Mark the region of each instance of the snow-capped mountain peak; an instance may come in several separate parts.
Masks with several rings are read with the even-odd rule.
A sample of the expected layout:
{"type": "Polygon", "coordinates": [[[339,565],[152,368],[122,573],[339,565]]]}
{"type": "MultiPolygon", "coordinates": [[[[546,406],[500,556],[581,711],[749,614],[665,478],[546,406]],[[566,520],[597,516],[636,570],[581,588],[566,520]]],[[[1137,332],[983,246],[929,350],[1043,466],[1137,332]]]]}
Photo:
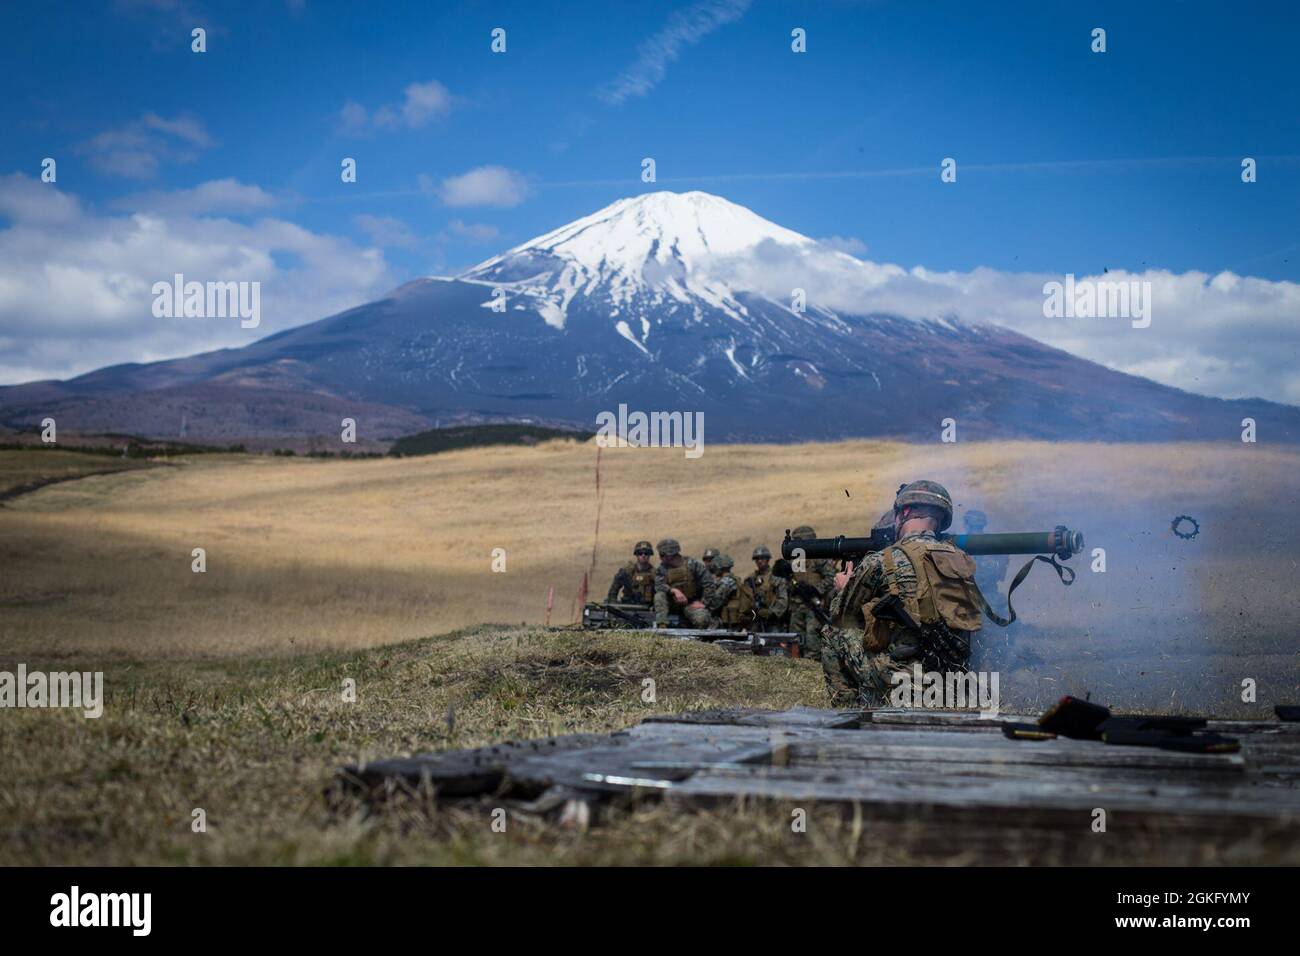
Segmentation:
{"type": "Polygon", "coordinates": [[[637,305],[656,306],[669,298],[686,305],[693,297],[731,314],[740,315],[731,283],[718,279],[712,267],[722,258],[742,256],[764,241],[795,249],[815,245],[814,240],[769,221],[743,207],[708,193],[661,191],[618,200],[603,209],[515,247],[464,272],[459,279],[506,287],[533,300],[548,323],[561,328],[569,305],[575,296],[595,296],[607,300],[612,317],[637,305]]]}
{"type": "Polygon", "coordinates": [[[812,244],[811,239],[762,218],[746,208],[710,194],[697,191],[681,193],[662,191],[619,200],[596,212],[522,244],[467,271],[466,276],[476,275],[517,257],[543,253],[571,261],[593,272],[603,268],[639,275],[647,262],[667,263],[676,258],[689,269],[705,256],[739,254],[767,239],[793,246],[812,244]]]}

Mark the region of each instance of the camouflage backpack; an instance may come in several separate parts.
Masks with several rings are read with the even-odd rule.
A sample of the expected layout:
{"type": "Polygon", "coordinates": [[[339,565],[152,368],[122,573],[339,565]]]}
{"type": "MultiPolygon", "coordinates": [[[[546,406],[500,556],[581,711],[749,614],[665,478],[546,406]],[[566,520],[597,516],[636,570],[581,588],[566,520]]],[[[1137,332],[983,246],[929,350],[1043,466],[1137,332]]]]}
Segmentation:
{"type": "Polygon", "coordinates": [[[877,618],[873,612],[876,605],[892,598],[900,599],[906,610],[923,631],[970,632],[982,628],[981,603],[974,580],[976,567],[974,560],[949,542],[928,538],[911,538],[882,551],[884,574],[890,592],[863,607],[863,616],[866,629],[864,643],[868,651],[876,652],[886,650],[897,635],[900,626],[892,620],[877,618]],[[902,551],[913,567],[916,577],[916,595],[910,596],[902,593],[896,584],[897,566],[894,549],[902,551]]]}
{"type": "Polygon", "coordinates": [[[727,601],[719,611],[719,620],[724,627],[733,627],[746,623],[749,615],[742,608],[744,603],[749,603],[746,598],[746,590],[736,578],[730,569],[726,569],[719,579],[720,586],[725,586],[728,579],[735,588],[727,601]]]}

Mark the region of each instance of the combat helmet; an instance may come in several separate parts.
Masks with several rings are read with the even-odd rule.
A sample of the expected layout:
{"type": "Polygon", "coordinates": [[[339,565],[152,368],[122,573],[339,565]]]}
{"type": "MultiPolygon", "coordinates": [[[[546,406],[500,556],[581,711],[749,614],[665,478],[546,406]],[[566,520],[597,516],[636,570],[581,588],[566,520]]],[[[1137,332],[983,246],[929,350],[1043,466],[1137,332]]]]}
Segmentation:
{"type": "Polygon", "coordinates": [[[658,542],[657,549],[660,556],[668,556],[681,554],[681,548],[679,543],[676,539],[666,538],[658,542]]]}
{"type": "Polygon", "coordinates": [[[769,549],[764,545],[759,545],[753,550],[752,559],[766,558],[770,559],[772,555],[769,549]]]}
{"type": "Polygon", "coordinates": [[[816,538],[816,534],[813,528],[807,525],[801,525],[790,532],[790,538],[802,540],[816,538]]]}
{"type": "Polygon", "coordinates": [[[725,553],[717,555],[713,562],[713,567],[721,571],[727,571],[734,568],[734,561],[730,555],[725,553]]]}
{"type": "Polygon", "coordinates": [[[638,552],[645,551],[654,552],[654,548],[650,541],[646,540],[642,540],[637,542],[634,548],[634,554],[638,552]]]}
{"type": "Polygon", "coordinates": [[[705,549],[702,555],[702,560],[707,562],[718,558],[720,554],[719,550],[712,547],[710,547],[705,549]]]}
{"type": "Polygon", "coordinates": [[[901,486],[894,502],[894,510],[896,514],[904,507],[910,505],[920,505],[932,507],[941,510],[943,515],[937,531],[942,533],[950,526],[953,513],[951,497],[946,489],[939,483],[927,480],[917,480],[901,486]]]}

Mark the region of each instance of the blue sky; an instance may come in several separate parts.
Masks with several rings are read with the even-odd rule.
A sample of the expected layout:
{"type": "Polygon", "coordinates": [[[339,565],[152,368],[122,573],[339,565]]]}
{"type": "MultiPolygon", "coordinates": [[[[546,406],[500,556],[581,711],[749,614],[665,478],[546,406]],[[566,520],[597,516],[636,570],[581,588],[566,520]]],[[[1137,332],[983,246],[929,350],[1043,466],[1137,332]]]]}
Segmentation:
{"type": "MultiPolygon", "coordinates": [[[[122,0],[104,3],[8,3],[0,13],[0,57],[5,65],[0,176],[38,178],[43,156],[58,158],[57,189],[76,200],[80,216],[172,210],[244,224],[271,217],[337,243],[334,253],[371,249],[383,265],[354,292],[423,274],[452,272],[611,202],[650,189],[706,189],[813,238],[838,237],[857,255],[910,268],[1092,274],[1107,269],[1221,272],[1300,282],[1300,75],[1293,50],[1300,14],[1290,3],[727,3],[539,3],[122,0]],[[940,183],[938,163],[947,156],[958,160],[958,183],[940,183]],[[1246,155],[1259,161],[1258,183],[1242,184],[1239,164],[1246,155]],[[208,53],[190,52],[191,27],[208,29],[208,53]],[[359,182],[340,183],[339,162],[355,156],[359,182]],[[655,158],[659,182],[641,183],[640,161],[655,158]],[[1090,52],[1090,30],[1107,30],[1107,53],[1090,52]],[[807,29],[807,54],[790,52],[794,27],[807,29]],[[508,31],[505,55],[488,48],[494,27],[508,31]],[[483,181],[456,177],[492,168],[483,181]],[[654,48],[671,51],[655,68],[654,48]]],[[[61,372],[58,360],[33,356],[0,366],[0,382],[25,373],[61,372]]],[[[270,254],[285,264],[308,253],[279,247],[270,254]]],[[[0,203],[0,227],[16,215],[0,203]]]]}
{"type": "MultiPolygon", "coordinates": [[[[396,216],[418,235],[434,234],[454,221],[494,226],[506,243],[522,240],[648,187],[639,178],[642,157],[656,158],[661,188],[711,190],[807,235],[856,237],[879,259],[940,269],[998,268],[1061,271],[1152,265],[1181,270],[1232,268],[1265,277],[1299,279],[1300,76],[1293,47],[1300,17],[1294,4],[1261,4],[1276,26],[1264,31],[1250,4],[949,4],[759,3],[682,50],[650,92],[610,105],[597,92],[637,60],[637,46],[667,25],[669,5],[590,3],[355,3],[306,0],[302,3],[118,4],[9,4],[3,18],[5,171],[36,170],[42,156],[64,154],[59,183],[94,201],[231,177],[297,201],[291,217],[309,228],[365,237],[355,215],[396,216]],[[156,175],[142,181],[101,173],[74,147],[103,130],[129,123],[145,112],[198,119],[215,142],[189,162],[162,163],[156,175]],[[528,199],[513,209],[449,208],[419,192],[418,176],[443,179],[482,165],[504,165],[530,182],[528,199]],[[348,100],[372,109],[401,102],[407,84],[441,82],[455,100],[447,114],[421,125],[358,134],[342,132],[338,115],[348,100]],[[1242,155],[1261,159],[1260,181],[1244,189],[1237,168],[1242,155]],[[959,160],[957,189],[938,182],[938,162],[948,155],[959,160]],[[209,51],[193,55],[186,26],[208,24],[209,51]],[[342,185],[337,168],[343,154],[358,158],[358,183],[342,185]],[[808,30],[808,54],[788,49],[793,25],[808,30]],[[1107,28],[1107,53],[1089,51],[1092,27],[1107,28]],[[506,54],[489,52],[490,30],[507,29],[506,54]],[[979,169],[1024,163],[1034,169],[979,169]]],[[[486,251],[463,241],[428,250],[399,249],[393,258],[414,273],[468,266],[486,251]]]]}

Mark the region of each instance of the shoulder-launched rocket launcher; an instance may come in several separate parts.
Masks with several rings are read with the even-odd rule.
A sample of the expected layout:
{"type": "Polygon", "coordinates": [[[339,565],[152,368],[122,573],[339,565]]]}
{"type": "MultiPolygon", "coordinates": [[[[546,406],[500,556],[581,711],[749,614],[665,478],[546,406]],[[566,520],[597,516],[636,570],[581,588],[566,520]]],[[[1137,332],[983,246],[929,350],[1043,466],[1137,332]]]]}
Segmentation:
{"type": "MultiPolygon", "coordinates": [[[[978,594],[979,603],[986,616],[995,623],[1004,627],[1015,621],[1017,616],[1011,602],[1013,593],[1026,577],[1034,563],[1041,561],[1050,565],[1065,586],[1069,586],[1075,578],[1074,569],[1058,564],[1058,559],[1067,559],[1083,550],[1083,533],[1058,526],[1051,531],[1022,532],[991,534],[938,534],[939,539],[949,541],[969,555],[1033,555],[1014,577],[1007,591],[1008,617],[1004,618],[993,611],[983,594],[978,594]]],[[[847,537],[842,535],[832,538],[810,539],[793,539],[788,529],[781,550],[784,559],[793,560],[801,557],[805,560],[829,559],[839,561],[842,567],[850,563],[858,563],[867,554],[880,551],[894,543],[896,536],[894,527],[876,527],[868,537],[847,537]]]]}
{"type": "MultiPolygon", "coordinates": [[[[949,541],[969,555],[1053,555],[1059,559],[1067,559],[1081,552],[1084,546],[1082,533],[1061,525],[1049,531],[978,534],[939,534],[938,539],[949,541]]],[[[791,560],[801,556],[807,560],[830,559],[843,563],[860,561],[866,554],[879,551],[895,542],[894,528],[876,528],[868,537],[848,537],[841,535],[833,538],[793,539],[788,529],[781,548],[782,557],[791,560]]]]}

